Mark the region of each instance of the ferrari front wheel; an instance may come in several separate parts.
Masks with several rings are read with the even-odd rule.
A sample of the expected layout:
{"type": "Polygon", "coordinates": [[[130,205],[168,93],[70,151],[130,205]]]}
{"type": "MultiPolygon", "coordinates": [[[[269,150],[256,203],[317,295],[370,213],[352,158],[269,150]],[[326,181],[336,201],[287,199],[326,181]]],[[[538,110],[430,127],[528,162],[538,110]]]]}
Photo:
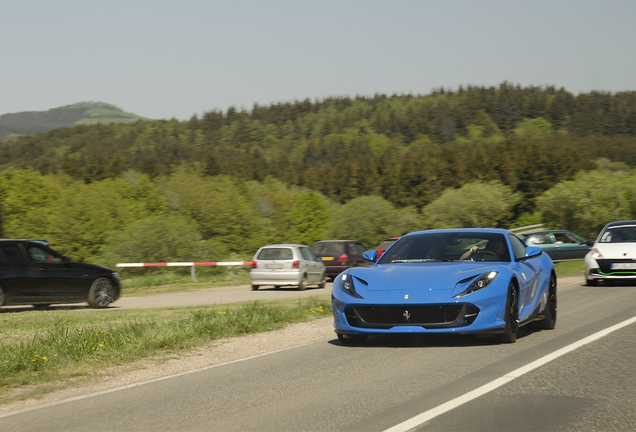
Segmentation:
{"type": "Polygon", "coordinates": [[[557,284],[556,279],[553,274],[550,278],[550,282],[546,307],[545,309],[544,318],[539,321],[535,323],[537,328],[545,330],[550,330],[555,328],[557,315],[557,284]]]}
{"type": "Polygon", "coordinates": [[[497,340],[501,343],[515,343],[518,334],[519,326],[518,289],[512,281],[509,286],[508,291],[504,316],[505,323],[504,332],[500,334],[497,334],[497,340]]]}

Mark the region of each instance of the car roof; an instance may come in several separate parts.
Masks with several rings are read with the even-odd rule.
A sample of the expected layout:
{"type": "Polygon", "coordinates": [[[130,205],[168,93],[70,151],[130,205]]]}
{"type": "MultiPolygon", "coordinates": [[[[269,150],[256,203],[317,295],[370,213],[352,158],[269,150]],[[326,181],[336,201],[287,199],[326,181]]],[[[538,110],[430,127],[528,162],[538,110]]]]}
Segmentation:
{"type": "Polygon", "coordinates": [[[306,245],[296,244],[271,244],[273,245],[268,245],[260,247],[259,249],[265,248],[280,247],[307,247],[306,245]]]}
{"type": "Polygon", "coordinates": [[[508,234],[506,233],[515,234],[510,231],[506,229],[494,228],[455,228],[451,229],[438,229],[418,231],[409,233],[404,236],[434,233],[451,233],[455,232],[470,233],[491,233],[508,234]]]}
{"type": "Polygon", "coordinates": [[[317,241],[314,243],[319,243],[336,242],[361,242],[358,240],[320,240],[322,241],[317,241]]]}
{"type": "Polygon", "coordinates": [[[568,230],[541,230],[539,231],[533,231],[521,233],[517,233],[517,234],[527,236],[527,235],[542,234],[556,233],[563,232],[572,232],[568,230]]]}
{"type": "Polygon", "coordinates": [[[33,242],[47,245],[49,244],[47,240],[41,239],[10,239],[2,238],[1,240],[0,238],[0,242],[33,242]]]}
{"type": "Polygon", "coordinates": [[[636,220],[628,220],[624,221],[617,221],[607,224],[606,228],[611,228],[621,226],[628,226],[635,225],[636,227],[636,220]]]}

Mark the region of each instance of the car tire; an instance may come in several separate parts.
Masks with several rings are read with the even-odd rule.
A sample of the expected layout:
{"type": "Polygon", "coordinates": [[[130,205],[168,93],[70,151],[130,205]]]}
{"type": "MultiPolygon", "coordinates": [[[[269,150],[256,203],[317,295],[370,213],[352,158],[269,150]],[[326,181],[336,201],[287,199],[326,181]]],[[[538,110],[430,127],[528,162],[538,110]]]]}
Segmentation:
{"type": "Polygon", "coordinates": [[[557,316],[557,284],[554,274],[550,278],[550,282],[548,294],[548,299],[544,315],[544,318],[540,320],[533,323],[534,327],[543,330],[551,330],[555,328],[557,316]]]}
{"type": "Polygon", "coordinates": [[[598,281],[595,279],[586,279],[586,285],[589,286],[597,286],[598,281]]]}
{"type": "Polygon", "coordinates": [[[96,308],[104,308],[109,306],[114,301],[115,289],[112,282],[107,277],[100,277],[94,281],[89,291],[88,302],[91,307],[96,308]]]}
{"type": "Polygon", "coordinates": [[[325,288],[326,283],[327,279],[326,275],[323,275],[321,282],[318,285],[319,288],[321,289],[325,288]]]}
{"type": "Polygon", "coordinates": [[[347,345],[351,345],[360,344],[365,342],[367,338],[367,335],[354,335],[342,334],[338,333],[337,336],[340,342],[347,345]]]}
{"type": "Polygon", "coordinates": [[[0,284],[0,307],[4,305],[5,303],[5,294],[2,286],[0,284]]]}
{"type": "Polygon", "coordinates": [[[251,285],[251,289],[255,291],[259,289],[259,286],[257,285],[251,285]]]}
{"type": "Polygon", "coordinates": [[[505,325],[504,332],[496,335],[499,343],[515,343],[518,334],[519,324],[518,289],[512,281],[509,285],[504,315],[505,325]]]}
{"type": "Polygon", "coordinates": [[[273,289],[280,289],[281,287],[277,285],[273,287],[275,288],[273,289]]]}
{"type": "Polygon", "coordinates": [[[298,285],[298,290],[300,291],[304,291],[307,287],[307,279],[306,275],[303,275],[298,285]]]}

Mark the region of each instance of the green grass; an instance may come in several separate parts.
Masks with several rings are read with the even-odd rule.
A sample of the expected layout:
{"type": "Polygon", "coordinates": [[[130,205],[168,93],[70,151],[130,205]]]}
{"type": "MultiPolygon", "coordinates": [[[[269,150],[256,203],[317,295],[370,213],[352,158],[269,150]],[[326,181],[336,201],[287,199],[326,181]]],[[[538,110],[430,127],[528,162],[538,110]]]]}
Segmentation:
{"type": "Polygon", "coordinates": [[[147,273],[143,275],[128,277],[120,273],[122,290],[122,297],[143,296],[179,292],[184,292],[217,287],[244,285],[250,285],[249,272],[244,270],[232,271],[220,274],[198,272],[196,275],[196,281],[191,281],[191,276],[169,271],[165,272],[147,273]]]}
{"type": "Polygon", "coordinates": [[[581,274],[581,275],[585,274],[585,260],[574,260],[572,261],[564,261],[555,263],[555,268],[557,273],[557,277],[561,277],[574,275],[581,274]]]}
{"type": "Polygon", "coordinates": [[[96,371],[150,357],[164,355],[195,347],[218,339],[274,330],[290,324],[330,316],[332,312],[329,297],[324,295],[299,299],[194,307],[136,310],[58,310],[42,311],[28,310],[0,315],[0,332],[3,336],[0,342],[0,403],[36,396],[91,377],[96,371]],[[14,392],[17,387],[23,391],[14,392]]]}

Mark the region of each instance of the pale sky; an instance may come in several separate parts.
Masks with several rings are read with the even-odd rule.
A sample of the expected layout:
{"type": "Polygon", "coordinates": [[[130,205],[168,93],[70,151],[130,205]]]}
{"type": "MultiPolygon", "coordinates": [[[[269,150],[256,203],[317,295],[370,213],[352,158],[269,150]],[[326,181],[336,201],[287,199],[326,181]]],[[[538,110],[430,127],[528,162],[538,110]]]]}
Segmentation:
{"type": "Polygon", "coordinates": [[[560,86],[575,94],[594,90],[612,92],[636,90],[636,1],[450,1],[184,1],[56,1],[0,1],[0,114],[28,111],[40,111],[84,101],[103,101],[144,117],[185,120],[215,109],[225,111],[231,106],[250,111],[254,103],[264,104],[330,97],[383,94],[427,94],[436,87],[456,89],[461,85],[496,86],[505,81],[524,86],[560,86]]]}

